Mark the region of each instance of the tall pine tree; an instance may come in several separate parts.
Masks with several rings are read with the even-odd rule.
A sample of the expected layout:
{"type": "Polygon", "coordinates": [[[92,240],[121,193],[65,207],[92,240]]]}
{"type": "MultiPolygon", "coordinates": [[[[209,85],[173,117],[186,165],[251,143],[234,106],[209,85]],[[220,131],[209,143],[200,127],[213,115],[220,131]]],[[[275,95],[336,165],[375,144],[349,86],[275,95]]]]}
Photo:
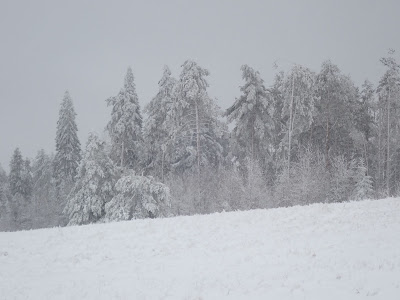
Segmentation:
{"type": "Polygon", "coordinates": [[[141,154],[142,128],[142,119],[138,97],[136,91],[132,69],[129,66],[125,79],[124,86],[117,95],[106,100],[108,105],[112,107],[111,115],[111,119],[107,125],[107,129],[111,138],[112,146],[113,160],[122,167],[132,168],[138,171],[140,162],[141,154]]]}
{"type": "Polygon", "coordinates": [[[6,173],[0,164],[0,219],[4,218],[6,214],[7,210],[8,198],[8,178],[6,173]]]}
{"type": "Polygon", "coordinates": [[[209,71],[201,67],[195,62],[191,60],[186,60],[182,66],[182,71],[176,87],[176,91],[174,107],[176,121],[174,126],[173,135],[175,146],[175,155],[173,168],[180,173],[186,170],[196,170],[199,176],[201,167],[208,165],[216,168],[222,160],[224,131],[228,129],[225,126],[220,120],[221,113],[219,108],[208,94],[207,89],[209,85],[206,78],[209,74],[209,71]]]}
{"type": "Polygon", "coordinates": [[[173,129],[175,120],[174,111],[174,90],[177,80],[171,76],[171,70],[165,65],[162,79],[158,82],[159,90],[157,94],[146,106],[144,111],[148,116],[144,125],[144,137],[146,148],[145,166],[151,174],[153,174],[163,181],[165,174],[169,171],[171,162],[173,155],[173,142],[171,138],[173,134],[173,129]]]}
{"type": "Polygon", "coordinates": [[[77,169],[81,156],[81,149],[79,140],[77,134],[78,129],[75,120],[76,114],[74,109],[72,100],[68,91],[66,91],[62,101],[57,124],[56,143],[56,153],[54,163],[54,174],[57,181],[58,188],[62,185],[68,186],[72,184],[77,173],[77,169]]]}
{"type": "Polygon", "coordinates": [[[241,66],[242,74],[245,84],[240,89],[242,93],[240,97],[236,99],[233,105],[227,109],[226,114],[229,122],[234,122],[235,126],[233,130],[234,147],[233,150],[236,155],[243,163],[247,156],[251,161],[257,161],[263,167],[268,156],[268,144],[271,131],[273,127],[272,119],[270,113],[271,98],[258,71],[246,65],[241,66]]]}
{"type": "Polygon", "coordinates": [[[10,169],[9,178],[10,192],[12,196],[13,196],[17,194],[23,195],[25,190],[23,177],[24,169],[24,161],[21,153],[18,147],[14,151],[12,158],[10,162],[10,169]]]}

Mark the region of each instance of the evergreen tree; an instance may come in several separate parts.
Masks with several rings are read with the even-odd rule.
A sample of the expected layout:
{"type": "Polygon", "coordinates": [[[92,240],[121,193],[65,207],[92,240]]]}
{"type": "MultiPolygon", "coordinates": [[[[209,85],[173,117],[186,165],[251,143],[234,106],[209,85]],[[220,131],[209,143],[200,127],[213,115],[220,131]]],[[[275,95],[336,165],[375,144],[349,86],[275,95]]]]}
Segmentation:
{"type": "Polygon", "coordinates": [[[154,180],[152,176],[136,176],[133,171],[129,171],[126,175],[119,179],[115,186],[116,194],[112,200],[105,205],[106,214],[105,219],[108,221],[112,221],[127,220],[141,218],[151,218],[163,216],[167,215],[167,210],[170,205],[170,192],[167,186],[154,180]]]}
{"type": "Polygon", "coordinates": [[[25,159],[22,173],[23,191],[23,193],[22,193],[26,199],[30,199],[32,195],[33,189],[33,184],[32,171],[29,159],[25,159]]]}
{"type": "Polygon", "coordinates": [[[333,64],[329,61],[325,61],[322,65],[321,72],[317,75],[316,84],[316,95],[317,99],[315,103],[316,109],[316,115],[314,119],[313,125],[307,135],[308,135],[314,146],[318,147],[321,151],[325,153],[326,165],[329,170],[331,163],[331,157],[345,155],[346,159],[350,159],[354,149],[354,145],[350,133],[354,125],[354,114],[357,97],[357,90],[350,78],[342,74],[337,66],[333,64]]]}
{"type": "MultiPolygon", "coordinates": [[[[233,105],[227,109],[226,114],[229,122],[235,122],[235,126],[232,133],[233,141],[232,151],[237,158],[242,173],[245,177],[245,181],[248,182],[249,192],[252,195],[255,191],[252,187],[258,186],[250,182],[251,178],[259,178],[258,174],[254,173],[260,168],[264,174],[274,174],[274,164],[273,155],[271,151],[274,147],[274,142],[272,134],[277,127],[271,116],[277,112],[274,110],[272,98],[270,92],[264,87],[264,82],[259,73],[259,72],[244,64],[241,68],[243,77],[245,84],[240,88],[242,95],[236,99],[233,105]],[[256,168],[255,164],[259,165],[256,168]]],[[[273,180],[269,175],[269,183],[273,180]]]]}
{"type": "Polygon", "coordinates": [[[24,183],[23,175],[24,171],[24,163],[22,155],[19,149],[20,148],[16,148],[13,154],[12,158],[10,162],[10,169],[9,178],[10,192],[12,196],[16,195],[17,194],[24,195],[25,190],[24,183]]]}
{"type": "Polygon", "coordinates": [[[38,152],[33,163],[32,168],[32,177],[34,189],[36,193],[42,194],[41,191],[44,190],[52,190],[53,167],[52,169],[53,162],[51,157],[45,153],[46,152],[42,149],[38,151],[38,152]]]}
{"type": "Polygon", "coordinates": [[[9,210],[11,214],[11,219],[13,224],[11,225],[13,229],[24,229],[31,228],[30,220],[31,218],[31,213],[29,205],[30,195],[32,186],[31,185],[30,168],[28,163],[24,161],[19,148],[16,148],[13,154],[10,164],[10,172],[9,177],[10,193],[12,198],[9,204],[10,209],[9,210]]]}
{"type": "Polygon", "coordinates": [[[355,200],[360,200],[371,199],[373,196],[373,187],[372,180],[371,176],[367,175],[367,170],[365,166],[363,158],[359,158],[357,162],[357,166],[355,170],[355,173],[354,178],[356,183],[353,192],[352,199],[355,200]]]}
{"type": "Polygon", "coordinates": [[[113,158],[116,163],[123,167],[133,168],[138,170],[141,156],[142,126],[142,119],[138,97],[136,91],[132,70],[129,66],[125,79],[124,86],[117,95],[106,100],[108,105],[112,107],[111,115],[111,119],[107,125],[107,129],[111,138],[113,158]]]}
{"type": "Polygon", "coordinates": [[[247,157],[254,161],[263,161],[267,154],[268,150],[267,143],[273,126],[269,110],[271,102],[270,96],[259,73],[259,72],[246,65],[241,66],[242,76],[246,83],[240,89],[243,93],[240,97],[236,99],[233,105],[227,109],[226,114],[229,122],[235,122],[235,126],[233,130],[233,136],[236,146],[234,150],[241,160],[247,157]]]}
{"type": "Polygon", "coordinates": [[[78,168],[77,180],[72,190],[64,211],[68,215],[69,221],[68,225],[75,225],[92,223],[97,221],[105,215],[105,204],[110,201],[114,194],[114,186],[116,179],[116,169],[113,163],[104,150],[104,142],[100,141],[96,134],[91,133],[88,138],[84,155],[78,168]]]}
{"type": "Polygon", "coordinates": [[[76,114],[74,109],[72,100],[68,91],[66,91],[62,101],[57,124],[56,143],[56,153],[54,161],[54,174],[57,181],[57,187],[63,186],[67,187],[73,183],[77,172],[77,167],[81,158],[80,150],[81,152],[80,143],[77,134],[78,129],[75,120],[76,114]]]}
{"type": "Polygon", "coordinates": [[[58,200],[56,196],[56,185],[54,177],[54,172],[53,163],[54,157],[47,155],[43,149],[38,151],[32,165],[33,195],[32,201],[33,203],[33,209],[35,218],[33,226],[37,228],[47,227],[60,225],[60,217],[63,206],[58,200]]]}
{"type": "Polygon", "coordinates": [[[359,100],[356,104],[357,104],[355,112],[355,125],[358,130],[362,133],[364,137],[366,142],[368,143],[373,134],[374,120],[374,113],[376,110],[375,105],[376,107],[375,98],[375,90],[371,82],[366,79],[362,85],[359,100]]]}
{"type": "Polygon", "coordinates": [[[1,184],[5,184],[7,181],[7,175],[1,164],[0,165],[0,182],[1,184]]]}
{"type": "Polygon", "coordinates": [[[173,157],[173,142],[171,138],[173,134],[173,130],[175,119],[173,114],[174,112],[174,88],[177,82],[171,75],[171,70],[165,65],[163,75],[160,81],[158,82],[159,90],[157,94],[144,109],[145,113],[148,115],[144,127],[144,137],[146,145],[146,156],[145,161],[146,169],[163,181],[165,174],[169,171],[171,161],[173,157]]]}
{"type": "Polygon", "coordinates": [[[189,169],[196,169],[199,177],[201,167],[207,165],[217,167],[222,160],[224,131],[228,130],[220,120],[221,113],[219,108],[209,96],[207,92],[208,84],[206,78],[209,74],[208,70],[202,68],[195,61],[187,60],[182,66],[182,71],[176,87],[175,101],[173,106],[175,122],[173,134],[175,153],[173,168],[181,173],[189,169]]]}
{"type": "MultiPolygon", "coordinates": [[[[7,211],[8,197],[8,180],[6,172],[4,170],[0,164],[0,219],[4,219],[6,215],[7,211]]],[[[1,226],[0,229],[1,231],[1,226]]]]}

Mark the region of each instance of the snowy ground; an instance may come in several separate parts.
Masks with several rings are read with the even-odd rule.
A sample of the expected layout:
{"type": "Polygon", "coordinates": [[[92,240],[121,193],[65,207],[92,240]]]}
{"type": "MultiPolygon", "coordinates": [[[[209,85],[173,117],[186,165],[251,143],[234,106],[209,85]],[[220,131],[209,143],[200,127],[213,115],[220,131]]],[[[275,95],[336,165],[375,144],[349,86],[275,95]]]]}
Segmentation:
{"type": "Polygon", "coordinates": [[[141,220],[119,223],[7,233],[0,233],[0,299],[319,299],[363,299],[368,296],[377,299],[400,299],[400,198],[339,204],[318,204],[305,207],[298,207],[151,220],[141,220]]]}

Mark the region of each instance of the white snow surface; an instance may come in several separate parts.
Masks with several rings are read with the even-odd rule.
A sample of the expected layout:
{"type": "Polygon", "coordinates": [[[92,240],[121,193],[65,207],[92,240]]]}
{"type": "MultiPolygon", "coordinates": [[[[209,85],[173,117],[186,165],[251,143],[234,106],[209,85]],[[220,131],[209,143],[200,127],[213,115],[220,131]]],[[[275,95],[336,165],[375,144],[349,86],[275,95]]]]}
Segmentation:
{"type": "Polygon", "coordinates": [[[210,215],[126,221],[117,223],[46,229],[8,233],[0,232],[0,299],[319,299],[400,299],[400,198],[333,204],[316,204],[308,206],[239,212],[219,213],[210,215]]]}

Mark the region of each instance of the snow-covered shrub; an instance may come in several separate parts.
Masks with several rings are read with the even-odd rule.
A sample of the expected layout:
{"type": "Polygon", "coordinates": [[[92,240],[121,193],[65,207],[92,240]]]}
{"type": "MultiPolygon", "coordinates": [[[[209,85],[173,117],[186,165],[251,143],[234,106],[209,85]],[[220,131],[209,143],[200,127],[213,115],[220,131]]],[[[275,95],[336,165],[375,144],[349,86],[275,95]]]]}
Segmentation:
{"type": "Polygon", "coordinates": [[[352,200],[361,200],[368,199],[372,198],[374,194],[371,176],[367,175],[367,169],[365,166],[363,158],[359,158],[357,161],[357,165],[354,171],[354,175],[355,185],[352,196],[352,200]]]}
{"type": "Polygon", "coordinates": [[[116,194],[110,202],[106,204],[105,209],[106,213],[105,218],[106,221],[112,221],[127,220],[139,218],[156,217],[165,216],[168,208],[170,205],[170,192],[168,187],[162,183],[158,182],[151,176],[136,176],[133,171],[128,171],[132,173],[126,175],[119,179],[115,186],[116,194]]]}
{"type": "Polygon", "coordinates": [[[354,160],[347,161],[344,156],[336,156],[331,160],[330,179],[330,189],[328,199],[331,202],[339,202],[348,201],[350,198],[353,190],[354,184],[354,170],[356,165],[356,161],[354,160]]]}
{"type": "Polygon", "coordinates": [[[245,166],[248,173],[242,174],[232,166],[228,166],[217,168],[206,166],[201,169],[200,178],[197,172],[193,171],[186,171],[183,176],[179,175],[175,175],[167,177],[167,183],[171,190],[172,200],[172,211],[174,215],[191,215],[201,213],[209,213],[236,210],[244,210],[271,207],[271,201],[270,193],[260,169],[257,165],[250,165],[250,163],[245,166]]]}
{"type": "Polygon", "coordinates": [[[291,164],[290,173],[290,177],[286,167],[279,176],[275,188],[275,196],[276,206],[281,206],[304,205],[319,202],[325,202],[327,195],[327,191],[329,191],[329,178],[324,161],[323,156],[310,150],[307,150],[299,154],[299,161],[291,164]]]}

